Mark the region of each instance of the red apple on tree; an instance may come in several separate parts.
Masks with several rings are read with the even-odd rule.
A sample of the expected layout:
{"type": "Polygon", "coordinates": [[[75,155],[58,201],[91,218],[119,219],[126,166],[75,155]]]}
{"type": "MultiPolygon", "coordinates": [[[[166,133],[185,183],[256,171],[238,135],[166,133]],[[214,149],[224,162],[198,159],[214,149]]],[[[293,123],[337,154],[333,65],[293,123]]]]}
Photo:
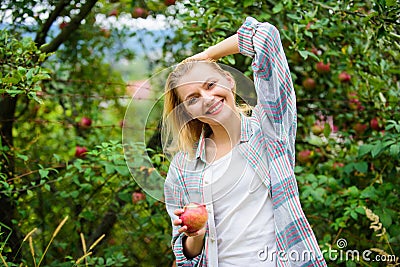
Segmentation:
{"type": "Polygon", "coordinates": [[[316,85],[316,83],[314,79],[309,77],[305,79],[302,83],[303,87],[308,90],[312,90],[315,89],[316,85]]]}
{"type": "Polygon", "coordinates": [[[366,131],[367,127],[367,125],[362,123],[357,123],[353,126],[353,130],[357,133],[355,134],[361,135],[366,131]]]}
{"type": "Polygon", "coordinates": [[[118,12],[119,13],[117,9],[115,9],[111,10],[108,14],[108,16],[118,16],[118,12]]]}
{"type": "Polygon", "coordinates": [[[79,127],[80,126],[84,128],[87,128],[91,126],[92,122],[92,120],[90,118],[86,117],[82,117],[79,123],[79,127]]]}
{"type": "Polygon", "coordinates": [[[135,204],[146,199],[146,195],[142,192],[138,191],[134,192],[132,194],[132,203],[135,204]]]}
{"type": "Polygon", "coordinates": [[[75,155],[75,157],[80,158],[84,158],[86,155],[87,151],[88,151],[86,147],[78,146],[76,146],[75,155]]]}
{"type": "Polygon", "coordinates": [[[174,5],[176,1],[174,0],[165,0],[164,2],[166,6],[174,5]]]}
{"type": "Polygon", "coordinates": [[[339,81],[343,83],[345,83],[350,82],[351,78],[351,75],[349,74],[345,71],[344,71],[342,72],[338,75],[338,77],[339,81]]]}
{"type": "Polygon", "coordinates": [[[328,73],[330,70],[330,63],[325,63],[321,61],[321,62],[316,63],[315,67],[317,72],[322,74],[324,73],[328,73]]]}
{"type": "Polygon", "coordinates": [[[298,153],[297,158],[300,163],[307,163],[311,161],[312,152],[309,150],[303,150],[298,153]]]}
{"type": "Polygon", "coordinates": [[[370,122],[370,127],[374,130],[378,131],[382,130],[383,126],[382,128],[381,125],[378,119],[378,118],[375,117],[371,119],[370,122]]]}
{"type": "Polygon", "coordinates": [[[208,214],[206,208],[207,207],[203,204],[193,202],[184,206],[184,210],[180,217],[183,226],[187,225],[187,232],[190,233],[196,232],[204,227],[206,223],[208,218],[208,214]]]}
{"type": "Polygon", "coordinates": [[[59,25],[59,29],[61,29],[61,30],[68,26],[68,22],[63,21],[63,23],[62,21],[59,25]]]}
{"type": "Polygon", "coordinates": [[[134,18],[145,18],[147,17],[147,13],[146,9],[140,7],[136,7],[132,10],[131,15],[134,18]]]}
{"type": "Polygon", "coordinates": [[[324,125],[323,125],[316,123],[311,127],[312,134],[313,133],[315,135],[320,135],[324,130],[324,125]]]}

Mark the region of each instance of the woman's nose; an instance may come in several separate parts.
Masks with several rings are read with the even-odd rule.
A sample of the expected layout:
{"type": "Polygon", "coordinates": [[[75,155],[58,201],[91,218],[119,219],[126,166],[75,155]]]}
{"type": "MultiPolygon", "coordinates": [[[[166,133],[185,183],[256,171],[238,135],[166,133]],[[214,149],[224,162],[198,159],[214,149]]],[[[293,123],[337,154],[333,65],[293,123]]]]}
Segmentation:
{"type": "Polygon", "coordinates": [[[215,102],[213,101],[214,99],[214,95],[206,93],[207,92],[203,92],[202,95],[203,98],[205,103],[208,104],[215,102]]]}

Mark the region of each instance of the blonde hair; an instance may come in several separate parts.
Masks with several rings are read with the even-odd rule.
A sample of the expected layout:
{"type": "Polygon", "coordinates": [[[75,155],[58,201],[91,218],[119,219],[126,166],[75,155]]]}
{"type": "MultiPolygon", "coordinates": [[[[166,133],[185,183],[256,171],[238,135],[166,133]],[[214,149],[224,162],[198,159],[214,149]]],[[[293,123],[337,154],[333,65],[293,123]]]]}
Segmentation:
{"type": "MultiPolygon", "coordinates": [[[[164,152],[168,154],[172,155],[179,151],[188,152],[190,156],[194,156],[195,147],[203,130],[204,130],[206,135],[210,134],[212,132],[209,125],[197,119],[193,119],[186,110],[176,91],[180,79],[192,69],[199,62],[208,64],[223,75],[233,78],[229,72],[224,70],[213,60],[198,60],[189,58],[179,63],[169,75],[166,82],[165,87],[163,118],[163,138],[164,152]]],[[[243,107],[237,106],[239,111],[248,111],[248,106],[243,107]]],[[[236,84],[235,82],[232,92],[236,95],[236,84]]]]}

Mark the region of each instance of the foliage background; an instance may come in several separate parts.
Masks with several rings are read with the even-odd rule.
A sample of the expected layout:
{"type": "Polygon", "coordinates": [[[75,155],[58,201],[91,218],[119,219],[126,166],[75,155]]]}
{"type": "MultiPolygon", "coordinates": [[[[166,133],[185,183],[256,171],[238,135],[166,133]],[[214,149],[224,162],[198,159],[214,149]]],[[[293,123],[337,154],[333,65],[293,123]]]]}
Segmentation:
{"type": "MultiPolygon", "coordinates": [[[[345,249],[372,250],[374,255],[400,255],[399,157],[400,153],[399,77],[400,19],[400,2],[391,0],[361,1],[240,1],[127,1],[24,1],[2,1],[0,15],[2,23],[0,52],[1,56],[0,121],[1,125],[0,162],[0,249],[3,264],[10,266],[83,266],[169,266],[174,262],[170,246],[170,222],[163,203],[148,196],[144,199],[141,190],[126,167],[121,139],[121,126],[129,97],[124,91],[128,81],[145,78],[152,73],[220,41],[234,33],[248,15],[272,23],[279,29],[298,97],[297,174],[302,204],[323,250],[338,249],[338,240],[345,238],[347,242],[345,249]],[[143,17],[165,16],[172,35],[162,38],[149,31],[162,51],[160,55],[149,49],[143,55],[135,52],[139,46],[148,47],[142,31],[120,26],[116,21],[126,18],[141,22],[137,7],[142,8],[143,17]],[[76,146],[84,146],[89,150],[85,157],[75,157],[76,146]],[[329,64],[329,71],[322,72],[315,65],[320,61],[329,64]],[[89,117],[92,121],[90,128],[80,125],[81,117],[89,117]],[[136,37],[135,50],[127,44],[131,37],[136,37]],[[112,23],[107,26],[102,25],[99,18],[108,18],[112,23]],[[341,72],[349,74],[350,80],[338,79],[341,72]],[[311,85],[304,82],[308,77],[315,81],[311,85]],[[76,263],[87,252],[93,253],[76,263]],[[89,247],[101,237],[94,248],[89,247]],[[57,228],[65,217],[64,225],[57,228]]],[[[160,174],[165,174],[168,164],[159,146],[156,121],[148,126],[147,132],[154,137],[147,142],[152,162],[160,174]]],[[[329,266],[370,266],[395,265],[395,262],[371,262],[335,259],[325,254],[329,266]]],[[[250,59],[237,54],[221,61],[240,70],[251,78],[250,59]]],[[[155,170],[142,163],[133,172],[136,177],[147,177],[155,170]]],[[[136,159],[143,159],[144,150],[135,150],[131,156],[136,159]]]]}

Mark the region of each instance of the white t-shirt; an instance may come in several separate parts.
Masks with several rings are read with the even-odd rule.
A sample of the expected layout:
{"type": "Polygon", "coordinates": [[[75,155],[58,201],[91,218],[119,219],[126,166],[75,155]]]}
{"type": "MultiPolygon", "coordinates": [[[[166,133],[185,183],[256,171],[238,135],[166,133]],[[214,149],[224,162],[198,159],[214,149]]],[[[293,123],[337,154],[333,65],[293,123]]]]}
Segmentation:
{"type": "Polygon", "coordinates": [[[232,151],[226,155],[208,165],[205,171],[205,178],[210,181],[212,193],[215,224],[216,228],[218,248],[218,267],[233,266],[276,266],[276,262],[274,258],[276,249],[275,240],[275,230],[273,208],[271,198],[266,187],[258,176],[247,162],[242,156],[235,146],[232,151]]]}

